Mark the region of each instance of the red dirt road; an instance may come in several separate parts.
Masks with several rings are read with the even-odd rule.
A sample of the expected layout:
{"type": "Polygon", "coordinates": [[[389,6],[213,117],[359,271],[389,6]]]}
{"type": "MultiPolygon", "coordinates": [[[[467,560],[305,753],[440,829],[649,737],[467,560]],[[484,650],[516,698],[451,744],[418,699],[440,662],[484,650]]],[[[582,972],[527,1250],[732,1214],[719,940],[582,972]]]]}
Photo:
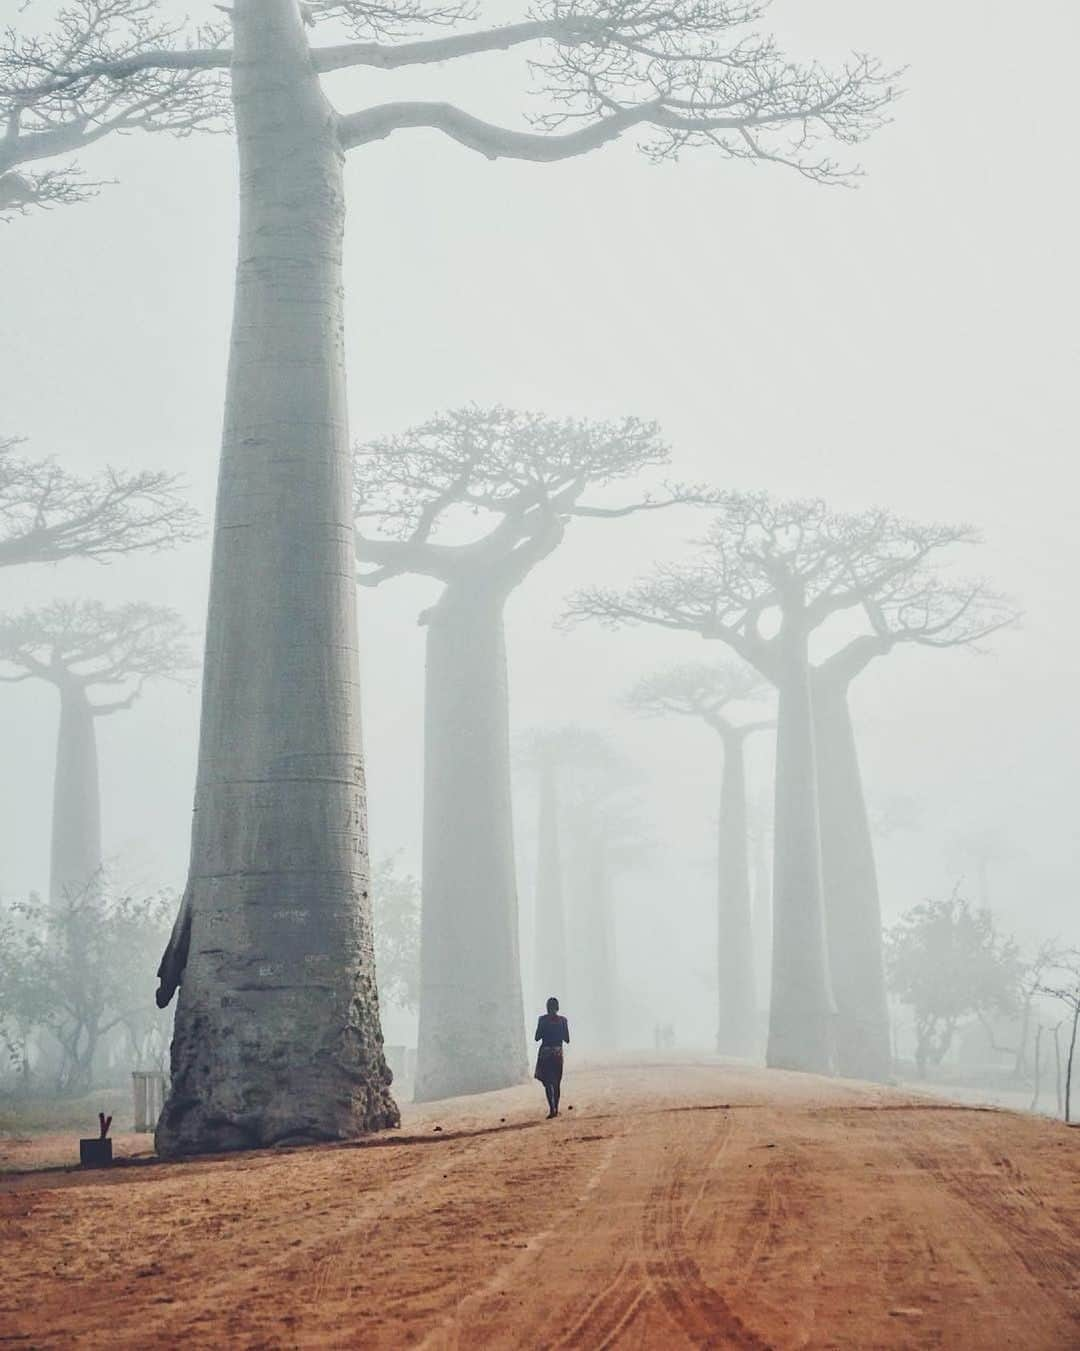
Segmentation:
{"type": "Polygon", "coordinates": [[[697,1062],[614,1067],[569,1073],[560,1120],[543,1121],[538,1085],[408,1110],[403,1130],[360,1145],[264,1153],[177,1165],[130,1166],[102,1174],[36,1173],[0,1177],[0,1341],[35,1347],[532,1347],[942,1348],[946,1351],[1080,1347],[1080,1133],[1041,1118],[947,1105],[871,1087],[697,1062]]]}

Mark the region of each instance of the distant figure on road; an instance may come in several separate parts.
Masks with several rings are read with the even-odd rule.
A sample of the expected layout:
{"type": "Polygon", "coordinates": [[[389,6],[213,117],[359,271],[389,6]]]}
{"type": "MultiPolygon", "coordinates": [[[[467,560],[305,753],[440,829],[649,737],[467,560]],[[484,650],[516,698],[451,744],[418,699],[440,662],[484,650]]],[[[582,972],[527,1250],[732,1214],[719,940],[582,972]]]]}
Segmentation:
{"type": "Polygon", "coordinates": [[[546,1001],[547,1013],[539,1017],[534,1040],[541,1043],[538,1053],[534,1077],[543,1084],[549,1107],[548,1120],[558,1116],[563,1068],[563,1044],[570,1041],[567,1018],[559,1015],[559,1000],[553,996],[546,1001]]]}

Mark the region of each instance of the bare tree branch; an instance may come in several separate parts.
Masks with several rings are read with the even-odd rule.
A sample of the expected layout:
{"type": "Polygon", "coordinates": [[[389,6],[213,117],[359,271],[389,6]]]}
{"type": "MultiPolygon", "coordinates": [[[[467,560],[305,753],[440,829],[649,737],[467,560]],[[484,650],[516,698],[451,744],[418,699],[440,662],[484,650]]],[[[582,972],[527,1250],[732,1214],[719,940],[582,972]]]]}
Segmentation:
{"type": "Polygon", "coordinates": [[[130,552],[163,550],[192,540],[198,536],[198,515],[180,496],[180,477],[156,471],[123,471],[107,469],[94,478],[79,478],[49,460],[33,461],[18,455],[16,440],[0,440],[0,567],[30,563],[51,563],[78,556],[102,562],[130,552]]]}
{"type": "Polygon", "coordinates": [[[227,29],[203,27],[189,34],[163,15],[159,0],[69,0],[57,10],[51,30],[28,36],[9,26],[0,35],[0,218],[44,206],[84,200],[101,185],[83,177],[75,165],[37,173],[22,172],[20,166],[73,154],[115,131],[166,131],[179,135],[224,128],[228,114],[226,84],[217,73],[228,68],[232,56],[222,45],[227,29]]]}

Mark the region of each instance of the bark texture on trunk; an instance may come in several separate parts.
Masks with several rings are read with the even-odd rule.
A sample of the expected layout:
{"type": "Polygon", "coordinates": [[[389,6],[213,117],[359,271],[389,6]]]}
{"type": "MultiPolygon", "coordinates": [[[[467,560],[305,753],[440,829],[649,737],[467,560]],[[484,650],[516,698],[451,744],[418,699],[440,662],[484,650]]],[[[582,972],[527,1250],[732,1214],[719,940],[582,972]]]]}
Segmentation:
{"type": "Polygon", "coordinates": [[[885,986],[880,904],[873,845],[849,707],[846,681],[817,679],[813,685],[823,867],[830,972],[836,1008],[837,1072],[848,1077],[885,1081],[891,1073],[890,1031],[885,986]]]}
{"type": "Polygon", "coordinates": [[[720,1054],[752,1059],[757,1051],[757,1005],[749,873],[745,776],[744,737],[737,732],[725,733],[719,821],[718,924],[718,997],[717,1049],[720,1054]]]}
{"type": "Polygon", "coordinates": [[[523,1081],[526,1070],[511,797],[507,672],[503,628],[504,588],[479,579],[451,583],[428,615],[421,941],[421,993],[415,1097],[419,1102],[506,1087],[523,1081]]]}
{"type": "Polygon", "coordinates": [[[789,620],[785,620],[777,721],[773,918],[773,966],[767,1060],[770,1067],[832,1074],[835,1062],[833,1025],[835,1013],[830,984],[825,926],[811,684],[805,632],[789,620]]]}
{"type": "Polygon", "coordinates": [[[566,940],[558,798],[555,767],[546,761],[540,767],[539,784],[538,840],[535,909],[534,964],[534,999],[537,1007],[542,1009],[548,996],[554,995],[564,1002],[569,998],[566,981],[566,940]]]}
{"type": "Polygon", "coordinates": [[[58,688],[60,699],[60,714],[55,767],[50,866],[50,900],[55,901],[82,891],[98,876],[102,866],[99,771],[94,713],[83,688],[77,684],[60,684],[58,688]]]}
{"type": "Polygon", "coordinates": [[[208,616],[199,762],[186,916],[190,938],[175,1022],[171,1091],[157,1130],[158,1153],[172,1155],[348,1137],[398,1122],[382,1046],[374,972],[359,709],[350,459],[345,398],[341,261],[343,226],[342,164],[332,113],[313,70],[296,0],[235,0],[233,89],[240,164],[240,242],[208,616]]]}

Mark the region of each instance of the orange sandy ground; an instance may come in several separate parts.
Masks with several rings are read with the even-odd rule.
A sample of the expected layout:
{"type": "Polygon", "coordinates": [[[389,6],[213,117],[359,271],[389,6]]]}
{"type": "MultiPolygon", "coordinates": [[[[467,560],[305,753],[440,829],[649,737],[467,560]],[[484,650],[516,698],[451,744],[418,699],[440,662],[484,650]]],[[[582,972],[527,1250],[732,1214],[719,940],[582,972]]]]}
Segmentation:
{"type": "MultiPolygon", "coordinates": [[[[942,1348],[946,1351],[1080,1347],[1080,1133],[1042,1118],[946,1104],[865,1085],[701,1062],[612,1065],[568,1074],[562,1117],[543,1121],[538,1085],[405,1110],[404,1129],[360,1143],[167,1164],[145,1162],[98,1173],[43,1171],[0,1174],[0,1341],[35,1347],[531,1347],[942,1348]]],[[[39,1165],[61,1143],[35,1147],[39,1165]]]]}

